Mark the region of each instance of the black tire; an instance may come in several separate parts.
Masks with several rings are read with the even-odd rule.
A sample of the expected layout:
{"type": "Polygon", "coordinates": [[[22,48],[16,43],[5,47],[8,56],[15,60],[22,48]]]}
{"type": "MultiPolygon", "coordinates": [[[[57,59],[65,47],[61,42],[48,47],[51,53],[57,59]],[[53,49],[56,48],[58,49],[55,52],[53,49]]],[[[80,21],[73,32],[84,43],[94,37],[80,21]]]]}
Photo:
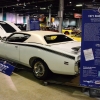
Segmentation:
{"type": "Polygon", "coordinates": [[[64,31],[66,32],[63,34],[68,35],[69,35],[69,32],[68,31],[64,31]]]}
{"type": "Polygon", "coordinates": [[[35,77],[40,80],[45,80],[49,77],[50,73],[50,71],[47,65],[44,61],[40,59],[36,59],[32,64],[32,71],[35,77]]]}

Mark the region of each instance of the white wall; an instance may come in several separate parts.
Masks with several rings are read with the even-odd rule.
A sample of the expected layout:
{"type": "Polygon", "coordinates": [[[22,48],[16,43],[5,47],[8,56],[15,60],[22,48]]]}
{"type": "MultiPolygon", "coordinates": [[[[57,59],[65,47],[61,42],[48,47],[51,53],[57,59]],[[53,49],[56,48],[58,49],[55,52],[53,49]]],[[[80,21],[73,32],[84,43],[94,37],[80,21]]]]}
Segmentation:
{"type": "Polygon", "coordinates": [[[12,22],[12,23],[16,23],[17,19],[17,17],[15,13],[7,13],[6,16],[6,20],[12,22]]]}
{"type": "MultiPolygon", "coordinates": [[[[19,24],[23,24],[24,23],[23,20],[23,16],[19,16],[19,14],[13,13],[6,13],[6,20],[11,22],[14,23],[19,24]]],[[[0,13],[0,19],[2,17],[0,13]]]]}
{"type": "Polygon", "coordinates": [[[24,23],[23,20],[23,16],[19,16],[19,14],[17,14],[17,24],[23,24],[24,23]]]}

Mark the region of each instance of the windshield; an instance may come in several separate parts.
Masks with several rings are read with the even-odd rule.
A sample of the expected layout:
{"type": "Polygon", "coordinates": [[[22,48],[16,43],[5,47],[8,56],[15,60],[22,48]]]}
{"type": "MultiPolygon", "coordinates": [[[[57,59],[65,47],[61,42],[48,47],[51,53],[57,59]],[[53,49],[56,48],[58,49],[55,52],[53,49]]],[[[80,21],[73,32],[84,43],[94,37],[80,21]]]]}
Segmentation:
{"type": "Polygon", "coordinates": [[[2,27],[6,32],[7,33],[12,33],[17,31],[13,28],[13,27],[8,24],[4,22],[0,22],[0,24],[2,27]]]}
{"type": "Polygon", "coordinates": [[[44,36],[45,41],[49,44],[52,43],[56,43],[63,42],[72,41],[74,40],[64,35],[60,35],[56,34],[58,35],[48,35],[44,36]]]}

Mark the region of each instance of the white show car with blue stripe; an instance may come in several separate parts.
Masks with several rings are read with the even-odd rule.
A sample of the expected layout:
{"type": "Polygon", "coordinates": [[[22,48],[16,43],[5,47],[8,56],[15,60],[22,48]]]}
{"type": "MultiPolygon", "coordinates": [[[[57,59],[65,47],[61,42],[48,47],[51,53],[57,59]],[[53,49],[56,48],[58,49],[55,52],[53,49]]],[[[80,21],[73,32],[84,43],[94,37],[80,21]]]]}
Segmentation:
{"type": "Polygon", "coordinates": [[[79,73],[80,61],[80,49],[81,43],[76,41],[74,41],[70,38],[61,33],[52,32],[48,31],[28,31],[24,32],[17,32],[13,33],[8,37],[4,40],[1,40],[0,43],[0,57],[8,59],[32,68],[33,72],[35,77],[39,79],[45,79],[49,77],[51,71],[52,72],[57,74],[70,75],[75,75],[79,73]]]}

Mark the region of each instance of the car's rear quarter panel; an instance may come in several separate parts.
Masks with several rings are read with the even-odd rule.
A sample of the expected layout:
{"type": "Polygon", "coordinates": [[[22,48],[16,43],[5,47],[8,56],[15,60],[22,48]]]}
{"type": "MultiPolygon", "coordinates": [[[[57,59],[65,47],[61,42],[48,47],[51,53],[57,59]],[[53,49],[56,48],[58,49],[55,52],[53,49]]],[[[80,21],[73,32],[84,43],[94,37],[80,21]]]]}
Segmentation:
{"type": "Polygon", "coordinates": [[[28,65],[29,65],[29,59],[32,57],[38,57],[45,61],[51,71],[55,73],[62,74],[74,75],[75,73],[74,64],[75,66],[75,60],[69,58],[56,54],[52,52],[37,48],[33,47],[24,46],[20,46],[20,59],[21,63],[28,65]],[[64,64],[65,61],[68,62],[68,65],[64,64]]]}

